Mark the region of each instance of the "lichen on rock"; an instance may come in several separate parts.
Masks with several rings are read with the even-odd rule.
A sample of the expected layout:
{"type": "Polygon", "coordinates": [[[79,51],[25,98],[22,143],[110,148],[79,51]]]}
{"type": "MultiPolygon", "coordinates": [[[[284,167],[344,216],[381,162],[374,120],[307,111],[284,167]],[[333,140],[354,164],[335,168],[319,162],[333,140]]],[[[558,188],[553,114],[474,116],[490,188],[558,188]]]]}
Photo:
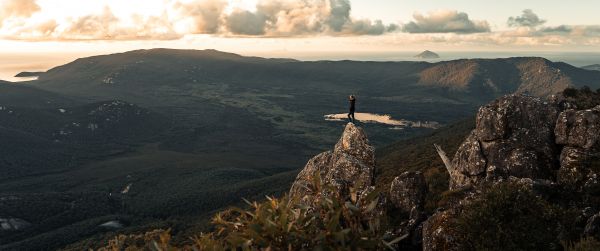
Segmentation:
{"type": "Polygon", "coordinates": [[[374,147],[370,145],[367,137],[362,128],[358,127],[352,123],[348,123],[340,139],[335,146],[333,151],[326,151],[312,158],[298,175],[290,190],[290,198],[295,199],[301,199],[309,202],[312,196],[318,196],[312,187],[315,177],[319,178],[321,183],[325,185],[334,187],[333,191],[324,191],[338,194],[343,198],[351,196],[350,191],[359,194],[373,185],[373,180],[375,165],[375,158],[374,147]]]}

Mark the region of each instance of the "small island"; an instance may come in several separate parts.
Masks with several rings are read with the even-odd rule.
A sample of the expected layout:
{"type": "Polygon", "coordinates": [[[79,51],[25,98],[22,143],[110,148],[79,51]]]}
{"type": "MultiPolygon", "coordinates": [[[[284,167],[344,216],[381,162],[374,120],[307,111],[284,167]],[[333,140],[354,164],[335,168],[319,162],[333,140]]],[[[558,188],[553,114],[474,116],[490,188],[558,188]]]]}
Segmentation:
{"type": "Polygon", "coordinates": [[[39,77],[41,75],[45,73],[46,72],[30,72],[24,71],[26,72],[21,72],[14,76],[17,77],[24,77],[22,78],[29,77],[39,77]]]}
{"type": "Polygon", "coordinates": [[[413,57],[424,59],[436,59],[441,57],[436,53],[428,50],[426,50],[421,53],[417,55],[416,55],[413,57]]]}

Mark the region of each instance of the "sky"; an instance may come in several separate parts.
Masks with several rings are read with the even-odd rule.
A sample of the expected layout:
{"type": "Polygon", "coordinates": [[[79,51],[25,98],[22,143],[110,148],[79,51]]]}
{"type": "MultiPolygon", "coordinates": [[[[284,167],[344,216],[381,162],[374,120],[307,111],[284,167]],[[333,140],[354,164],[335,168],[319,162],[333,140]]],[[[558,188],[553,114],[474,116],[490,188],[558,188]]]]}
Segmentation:
{"type": "Polygon", "coordinates": [[[97,54],[158,47],[196,49],[214,49],[249,54],[266,54],[281,55],[287,52],[302,53],[356,52],[377,53],[396,51],[417,51],[425,49],[443,51],[537,51],[592,52],[600,50],[600,1],[594,0],[567,1],[563,0],[506,0],[500,1],[476,0],[0,0],[0,53],[7,54],[31,53],[62,54],[97,54]]]}

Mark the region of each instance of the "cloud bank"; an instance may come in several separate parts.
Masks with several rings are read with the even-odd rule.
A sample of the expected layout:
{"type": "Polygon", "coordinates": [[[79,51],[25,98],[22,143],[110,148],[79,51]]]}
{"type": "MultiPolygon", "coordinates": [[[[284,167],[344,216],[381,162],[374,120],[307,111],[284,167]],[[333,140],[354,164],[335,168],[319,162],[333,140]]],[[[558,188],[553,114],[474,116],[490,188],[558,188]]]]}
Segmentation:
{"type": "Polygon", "coordinates": [[[205,34],[215,38],[243,37],[248,38],[309,38],[318,37],[326,39],[333,38],[344,41],[341,37],[365,36],[362,40],[369,44],[384,42],[391,46],[398,46],[406,43],[421,44],[468,45],[516,45],[550,45],[600,45],[600,25],[567,25],[545,26],[546,20],[541,18],[532,9],[526,9],[517,15],[507,18],[507,30],[492,30],[488,21],[472,19],[467,13],[456,10],[439,10],[423,14],[418,12],[414,13],[411,19],[402,24],[386,23],[377,19],[356,18],[352,13],[352,5],[350,0],[255,0],[253,6],[239,6],[228,0],[154,0],[159,4],[156,11],[148,13],[132,13],[126,11],[138,11],[130,7],[123,13],[123,8],[119,9],[118,4],[92,9],[82,13],[66,13],[60,17],[46,13],[47,3],[40,0],[41,6],[34,0],[0,0],[0,39],[11,40],[42,41],[84,41],[107,40],[129,41],[154,40],[187,40],[186,35],[205,34]],[[381,36],[376,39],[369,36],[381,36]]]}
{"type": "Polygon", "coordinates": [[[404,25],[403,30],[409,33],[458,33],[465,34],[489,32],[491,31],[490,27],[487,21],[471,20],[466,13],[453,10],[440,10],[431,12],[426,15],[417,12],[412,16],[415,20],[404,25]]]}
{"type": "MultiPolygon", "coordinates": [[[[351,4],[349,0],[258,0],[254,10],[235,9],[225,0],[165,0],[165,9],[162,16],[146,16],[135,14],[128,17],[116,16],[108,6],[96,13],[69,18],[60,22],[54,19],[8,24],[0,23],[4,39],[31,40],[160,40],[178,39],[188,34],[211,34],[221,36],[291,37],[326,35],[337,36],[380,35],[397,30],[398,24],[384,24],[381,20],[355,19],[351,16],[351,4]]],[[[1,0],[4,8],[0,12],[0,22],[6,19],[29,18],[37,12],[44,12],[33,0],[1,0]]]]}
{"type": "Polygon", "coordinates": [[[259,35],[275,37],[308,36],[317,34],[340,35],[379,35],[396,30],[397,24],[385,25],[382,21],[369,19],[357,20],[351,17],[351,4],[349,0],[310,0],[298,1],[262,0],[258,2],[255,12],[236,10],[232,13],[224,17],[227,25],[227,30],[232,35],[259,35]]]}
{"type": "Polygon", "coordinates": [[[38,6],[35,0],[0,0],[0,23],[3,23],[5,19],[12,18],[26,18],[31,16],[32,14],[41,10],[40,6],[38,6]]]}

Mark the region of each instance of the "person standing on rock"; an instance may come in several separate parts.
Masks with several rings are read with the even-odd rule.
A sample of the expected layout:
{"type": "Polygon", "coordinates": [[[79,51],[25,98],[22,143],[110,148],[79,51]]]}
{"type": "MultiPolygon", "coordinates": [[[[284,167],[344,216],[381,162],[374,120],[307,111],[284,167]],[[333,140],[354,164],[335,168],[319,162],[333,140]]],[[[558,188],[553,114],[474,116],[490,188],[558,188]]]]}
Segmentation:
{"type": "Polygon", "coordinates": [[[350,121],[350,122],[354,123],[355,119],[354,117],[355,109],[355,105],[356,99],[354,95],[350,95],[349,98],[350,105],[349,109],[348,118],[350,121]]]}

